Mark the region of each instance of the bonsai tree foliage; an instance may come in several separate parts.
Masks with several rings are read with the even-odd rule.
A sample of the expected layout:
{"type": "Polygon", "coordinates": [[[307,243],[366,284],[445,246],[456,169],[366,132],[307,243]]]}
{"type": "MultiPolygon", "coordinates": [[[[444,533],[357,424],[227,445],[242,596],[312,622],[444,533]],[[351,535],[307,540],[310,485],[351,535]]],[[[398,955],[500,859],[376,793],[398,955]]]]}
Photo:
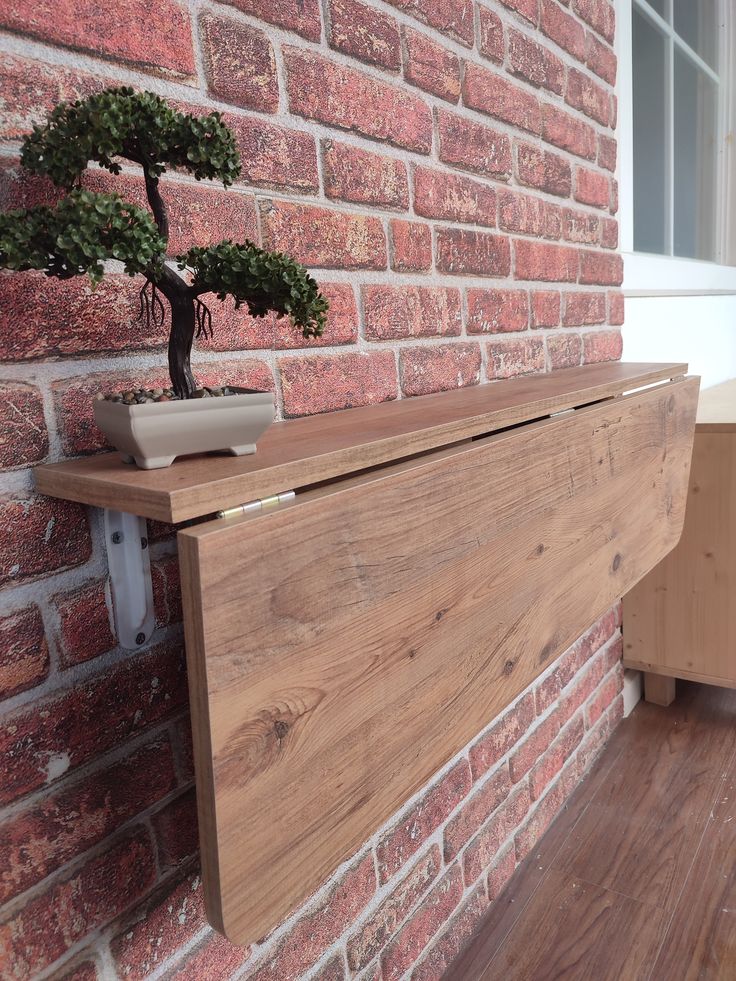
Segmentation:
{"type": "Polygon", "coordinates": [[[172,311],[168,355],[172,387],[179,398],[189,398],[197,390],[189,362],[194,335],[211,333],[211,313],[200,296],[212,292],[221,300],[232,295],[237,308],[244,303],[252,315],[262,317],[270,311],[289,317],[305,338],[321,335],[328,305],[312,276],[301,266],[282,253],[264,251],[249,241],[239,244],[229,240],[207,247],[196,247],[176,257],[177,269],[167,260],[168,214],[159,189],[159,180],[169,167],[188,171],[198,180],[220,180],[227,188],[240,173],[240,159],[233,135],[216,111],[201,117],[177,112],[155,94],[123,87],[109,89],[78,102],[60,104],[23,141],[21,162],[29,171],[46,176],[68,193],[55,207],[37,206],[0,214],[0,267],[15,270],[37,269],[63,280],[86,272],[94,285],[102,279],[106,259],[122,261],[126,273],[146,277],[141,292],[141,318],[160,327],[164,320],[163,294],[172,311]],[[150,213],[115,194],[86,191],[80,185],[81,176],[91,160],[113,174],[121,173],[121,157],[142,167],[150,213]]]}

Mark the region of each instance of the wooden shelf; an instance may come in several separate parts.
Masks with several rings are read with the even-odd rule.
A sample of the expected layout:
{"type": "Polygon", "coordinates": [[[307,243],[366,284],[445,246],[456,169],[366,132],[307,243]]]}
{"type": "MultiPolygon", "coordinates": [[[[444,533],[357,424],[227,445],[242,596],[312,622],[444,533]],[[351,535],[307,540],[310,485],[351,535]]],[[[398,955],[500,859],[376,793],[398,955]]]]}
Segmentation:
{"type": "Polygon", "coordinates": [[[116,452],[35,468],[37,488],[45,494],[94,506],[116,509],[163,521],[179,522],[207,515],[257,498],[350,474],[603,399],[685,374],[686,364],[647,364],[612,362],[573,368],[453,391],[276,423],[261,440],[256,455],[243,457],[208,455],[181,459],[168,469],[146,472],[122,463],[116,452]]]}

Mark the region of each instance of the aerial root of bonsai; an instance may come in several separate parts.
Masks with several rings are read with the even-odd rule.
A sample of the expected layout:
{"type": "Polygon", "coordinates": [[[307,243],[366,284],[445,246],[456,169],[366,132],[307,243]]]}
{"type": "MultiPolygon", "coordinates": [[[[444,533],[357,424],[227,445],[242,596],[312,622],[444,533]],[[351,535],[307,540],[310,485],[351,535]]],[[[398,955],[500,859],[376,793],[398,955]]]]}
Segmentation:
{"type": "Polygon", "coordinates": [[[159,327],[163,326],[165,319],[165,309],[157,288],[154,282],[147,279],[139,293],[140,307],[138,320],[145,322],[147,329],[150,330],[151,326],[159,327]]]}
{"type": "Polygon", "coordinates": [[[205,338],[213,336],[212,319],[211,313],[206,304],[197,297],[196,304],[196,322],[197,330],[196,337],[204,336],[205,338]]]}

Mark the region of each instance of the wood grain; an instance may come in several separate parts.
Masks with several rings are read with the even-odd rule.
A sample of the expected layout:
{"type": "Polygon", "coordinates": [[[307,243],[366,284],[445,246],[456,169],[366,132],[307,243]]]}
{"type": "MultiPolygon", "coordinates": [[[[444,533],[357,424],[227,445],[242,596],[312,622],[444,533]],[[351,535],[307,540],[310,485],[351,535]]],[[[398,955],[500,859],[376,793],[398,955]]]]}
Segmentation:
{"type": "Polygon", "coordinates": [[[723,775],[722,765],[736,750],[736,733],[730,693],[718,692],[721,698],[712,700],[708,715],[701,713],[696,689],[690,688],[667,711],[653,705],[640,706],[632,722],[631,746],[638,742],[636,728],[652,743],[645,752],[629,752],[626,762],[601,788],[553,862],[557,869],[657,907],[672,910],[681,891],[703,831],[709,819],[712,803],[723,775]]]}
{"type": "MultiPolygon", "coordinates": [[[[590,883],[553,870],[548,873],[527,907],[523,921],[518,922],[479,978],[483,981],[550,981],[557,979],[571,981],[644,981],[648,978],[664,934],[666,915],[663,911],[590,883]]],[[[673,980],[678,975],[661,975],[673,980]]]]}
{"type": "Polygon", "coordinates": [[[702,431],[697,423],[683,535],[677,547],[624,598],[624,662],[626,666],[657,674],[702,680],[713,684],[736,686],[736,470],[736,432],[702,431]]]}
{"type": "Polygon", "coordinates": [[[682,526],[698,381],[685,379],[501,433],[347,482],[308,492],[277,511],[197,526],[179,533],[183,581],[196,583],[186,595],[185,610],[206,897],[210,920],[236,944],[256,940],[295,907],[587,627],[676,543],[682,526]]]}
{"type": "Polygon", "coordinates": [[[605,398],[645,385],[683,375],[686,364],[632,364],[613,362],[577,367],[539,375],[276,423],[259,442],[256,455],[240,457],[212,455],[181,458],[170,468],[146,472],[122,463],[117,452],[39,467],[35,471],[37,487],[42,493],[99,507],[113,508],[168,522],[185,521],[289,489],[295,489],[393,461],[605,398]]]}
{"type": "Polygon", "coordinates": [[[674,678],[649,672],[644,672],[644,697],[648,701],[661,706],[670,706],[676,695],[676,682],[674,678]]]}

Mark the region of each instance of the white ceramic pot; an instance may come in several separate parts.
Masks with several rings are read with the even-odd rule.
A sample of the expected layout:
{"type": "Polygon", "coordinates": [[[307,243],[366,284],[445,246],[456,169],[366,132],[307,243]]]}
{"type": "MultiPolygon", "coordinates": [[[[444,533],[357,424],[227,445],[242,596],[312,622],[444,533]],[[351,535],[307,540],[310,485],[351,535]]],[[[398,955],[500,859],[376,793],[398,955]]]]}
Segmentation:
{"type": "Polygon", "coordinates": [[[238,395],[129,405],[100,399],[94,402],[95,422],[120,453],[124,462],[134,462],[143,470],[169,467],[177,456],[214,451],[225,451],[235,455],[251,454],[256,451],[256,442],[274,421],[274,396],[270,393],[251,393],[229,386],[238,395]]]}

